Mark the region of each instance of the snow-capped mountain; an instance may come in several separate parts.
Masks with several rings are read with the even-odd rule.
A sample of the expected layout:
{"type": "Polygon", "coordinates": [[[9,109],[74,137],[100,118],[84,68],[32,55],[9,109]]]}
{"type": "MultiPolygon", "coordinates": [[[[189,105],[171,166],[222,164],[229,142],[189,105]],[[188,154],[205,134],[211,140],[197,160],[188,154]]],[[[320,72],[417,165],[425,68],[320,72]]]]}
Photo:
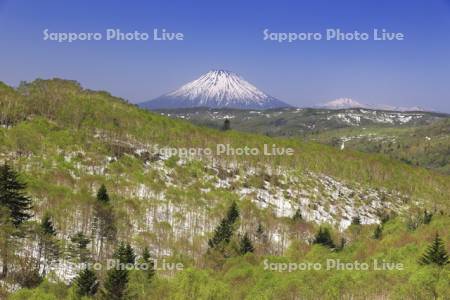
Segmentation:
{"type": "Polygon", "coordinates": [[[318,107],[322,108],[331,109],[337,109],[358,108],[366,108],[369,106],[360,103],[350,98],[341,98],[322,104],[318,105],[318,107]]]}
{"type": "Polygon", "coordinates": [[[335,100],[322,104],[317,105],[318,108],[333,109],[339,110],[339,109],[362,108],[370,109],[374,110],[397,111],[403,112],[414,111],[430,111],[432,110],[427,110],[421,107],[416,106],[410,107],[401,107],[388,105],[372,104],[364,104],[354,100],[350,98],[340,98],[335,100]]]}
{"type": "Polygon", "coordinates": [[[223,70],[212,70],[193,81],[186,84],[174,91],[147,102],[141,103],[139,106],[150,109],[175,108],[202,107],[221,108],[219,107],[246,109],[265,109],[283,107],[291,106],[271,96],[266,94],[234,72],[223,70]]]}

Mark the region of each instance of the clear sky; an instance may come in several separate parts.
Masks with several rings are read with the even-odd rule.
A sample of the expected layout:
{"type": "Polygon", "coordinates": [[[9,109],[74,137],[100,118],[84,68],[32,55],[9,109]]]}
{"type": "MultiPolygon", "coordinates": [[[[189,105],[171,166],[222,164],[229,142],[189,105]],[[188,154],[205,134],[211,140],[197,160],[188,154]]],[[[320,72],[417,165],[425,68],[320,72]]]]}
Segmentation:
{"type": "Polygon", "coordinates": [[[130,1],[108,0],[48,1],[0,0],[0,80],[15,86],[22,80],[58,77],[77,80],[88,88],[105,90],[134,102],[149,100],[170,91],[212,69],[222,68],[236,72],[267,93],[293,105],[306,106],[346,97],[365,103],[423,107],[450,112],[450,0],[411,0],[407,1],[377,0],[370,1],[354,0],[337,1],[312,0],[308,1],[198,0],[130,1]],[[51,32],[104,32],[108,28],[118,28],[124,32],[137,30],[152,33],[154,28],[184,33],[185,41],[91,41],[64,43],[43,40],[43,31],[46,27],[51,32]],[[287,43],[263,40],[263,32],[266,28],[273,32],[323,32],[329,28],[338,28],[346,32],[358,31],[371,33],[374,28],[403,33],[406,37],[404,41],[306,41],[287,43]]]}

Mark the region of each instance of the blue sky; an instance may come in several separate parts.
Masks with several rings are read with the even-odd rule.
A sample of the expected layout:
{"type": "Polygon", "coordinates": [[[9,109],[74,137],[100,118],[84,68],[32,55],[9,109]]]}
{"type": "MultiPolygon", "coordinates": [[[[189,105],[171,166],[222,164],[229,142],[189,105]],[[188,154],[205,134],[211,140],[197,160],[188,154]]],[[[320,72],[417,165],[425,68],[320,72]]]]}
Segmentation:
{"type": "Polygon", "coordinates": [[[88,1],[48,1],[0,0],[0,80],[15,86],[22,80],[58,77],[77,80],[88,88],[105,90],[134,102],[149,100],[174,89],[211,69],[223,68],[236,72],[266,92],[293,105],[306,106],[346,97],[365,103],[404,106],[421,106],[450,113],[450,0],[370,1],[326,1],[322,0],[300,1],[203,1],[166,1],[88,1]],[[151,32],[155,28],[184,33],[186,40],[174,42],[140,41],[91,41],[68,43],[60,43],[43,40],[43,31],[46,27],[52,32],[103,32],[108,28],[118,28],[124,32],[133,31],[151,32]],[[323,32],[328,28],[339,28],[345,31],[371,32],[375,28],[405,33],[405,41],[308,41],[285,43],[263,40],[263,31],[266,27],[272,32],[323,32]]]}

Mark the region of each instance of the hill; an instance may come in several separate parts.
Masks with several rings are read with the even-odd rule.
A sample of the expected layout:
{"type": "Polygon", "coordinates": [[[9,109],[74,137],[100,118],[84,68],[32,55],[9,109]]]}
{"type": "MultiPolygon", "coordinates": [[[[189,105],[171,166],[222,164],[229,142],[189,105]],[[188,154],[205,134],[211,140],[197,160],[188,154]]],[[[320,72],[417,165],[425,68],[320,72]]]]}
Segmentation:
{"type": "Polygon", "coordinates": [[[373,153],[378,153],[400,160],[407,163],[432,169],[449,174],[450,145],[448,132],[450,116],[448,114],[418,111],[414,112],[377,110],[361,108],[341,109],[275,109],[263,111],[197,108],[187,109],[159,110],[161,114],[175,118],[188,120],[195,124],[207,126],[214,128],[221,128],[225,119],[230,119],[233,129],[241,131],[252,132],[270,136],[299,138],[323,143],[334,146],[340,149],[350,149],[373,153]]]}
{"type": "MultiPolygon", "coordinates": [[[[50,213],[63,254],[57,264],[49,267],[60,283],[44,282],[38,289],[18,291],[15,299],[29,299],[34,293],[59,295],[58,299],[67,297],[67,284],[75,275],[76,268],[68,267],[73,258],[64,254],[70,250],[72,238],[80,232],[89,237],[89,249],[94,260],[102,262],[105,257],[109,257],[118,241],[127,241],[140,253],[147,246],[155,258],[182,263],[187,269],[175,276],[171,270],[159,270],[160,277],[153,283],[152,292],[160,298],[194,298],[239,299],[261,295],[273,298],[263,286],[269,282],[286,296],[297,280],[321,280],[324,285],[315,289],[325,298],[333,297],[324,288],[331,285],[355,295],[356,289],[345,284],[336,286],[333,282],[345,278],[346,274],[310,273],[304,277],[259,272],[265,258],[278,261],[299,261],[329,257],[370,259],[376,257],[404,262],[412,267],[393,285],[411,287],[406,283],[418,267],[415,263],[419,250],[426,248],[430,231],[439,230],[448,242],[448,223],[450,180],[447,176],[379,155],[340,150],[317,143],[200,127],[183,120],[176,120],[143,110],[106,92],[86,90],[74,81],[55,79],[23,83],[16,89],[0,83],[0,162],[7,163],[20,173],[34,204],[32,224],[38,224],[45,214],[50,213]],[[232,243],[247,232],[259,252],[242,257],[232,255],[222,258],[208,253],[208,242],[232,202],[237,202],[240,216],[232,243]],[[92,234],[97,192],[104,183],[109,194],[117,233],[109,244],[92,234]],[[349,244],[345,251],[335,254],[319,245],[312,245],[314,235],[320,225],[330,227],[336,244],[343,237],[349,244]],[[195,153],[191,155],[173,155],[172,149],[215,149],[219,143],[234,149],[246,147],[259,149],[258,155],[232,155],[195,153]],[[379,244],[367,238],[374,227],[386,220],[387,215],[391,219],[385,229],[388,237],[379,244]],[[267,156],[262,154],[264,144],[293,149],[294,155],[267,156]],[[423,224],[421,217],[425,208],[435,215],[431,225],[423,224]],[[373,249],[372,255],[362,256],[362,249],[373,249]],[[190,292],[185,290],[198,285],[203,288],[190,292]],[[389,257],[388,248],[395,252],[396,257],[389,257]],[[263,231],[264,240],[257,241],[263,231]],[[238,289],[233,283],[242,281],[238,289]],[[167,150],[155,152],[155,148],[167,150]]],[[[24,256],[34,263],[38,240],[31,236],[18,244],[18,262],[11,270],[24,270],[24,256]]],[[[351,279],[376,286],[376,279],[370,275],[352,274],[351,279]]],[[[2,281],[3,291],[12,291],[17,285],[15,277],[2,281]]],[[[130,282],[133,291],[146,290],[135,285],[143,283],[133,277],[130,282]]],[[[396,281],[388,272],[381,275],[387,280],[396,281]]],[[[367,291],[374,296],[378,291],[367,291]]],[[[102,281],[106,275],[100,271],[102,281]]]]}

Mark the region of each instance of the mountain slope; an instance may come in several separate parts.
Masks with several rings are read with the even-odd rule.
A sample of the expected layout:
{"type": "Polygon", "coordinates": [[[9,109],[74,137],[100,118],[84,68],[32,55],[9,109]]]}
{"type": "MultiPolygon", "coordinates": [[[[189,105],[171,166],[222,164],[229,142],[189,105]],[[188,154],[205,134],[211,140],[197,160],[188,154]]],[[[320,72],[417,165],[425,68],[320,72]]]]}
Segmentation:
{"type": "Polygon", "coordinates": [[[278,100],[273,97],[266,94],[244,79],[239,75],[230,71],[220,70],[213,70],[201,76],[197,79],[184,85],[180,88],[176,90],[151,101],[140,104],[141,107],[151,109],[194,107],[223,107],[236,108],[259,109],[265,109],[277,107],[288,107],[289,105],[278,100]]]}
{"type": "Polygon", "coordinates": [[[298,137],[332,145],[339,148],[354,149],[359,151],[381,153],[412,164],[434,169],[449,174],[450,166],[449,158],[450,154],[450,135],[445,129],[448,125],[450,115],[430,112],[408,112],[372,110],[360,108],[346,109],[275,109],[264,111],[192,108],[193,109],[159,110],[161,114],[175,118],[188,120],[196,124],[217,128],[221,128],[225,119],[231,120],[231,127],[236,130],[283,137],[298,137]]]}
{"type": "MultiPolygon", "coordinates": [[[[311,249],[310,243],[318,225],[326,224],[335,228],[336,237],[345,237],[351,244],[346,251],[360,257],[355,245],[351,222],[356,216],[370,231],[386,214],[400,216],[392,226],[400,226],[400,220],[421,213],[424,208],[442,211],[441,222],[445,221],[449,207],[450,182],[449,177],[380,156],[348,151],[341,151],[329,146],[290,139],[281,139],[232,131],[224,132],[196,126],[186,121],[167,118],[141,109],[107,93],[87,90],[75,82],[56,79],[34,81],[13,89],[0,83],[0,163],[7,162],[22,174],[29,187],[27,192],[32,196],[36,220],[49,211],[63,246],[70,245],[70,238],[79,231],[90,237],[97,191],[102,184],[106,184],[117,225],[117,240],[130,242],[136,249],[149,248],[155,258],[179,261],[189,267],[205,268],[205,254],[208,248],[208,241],[231,202],[237,201],[242,216],[237,227],[238,234],[246,233],[255,238],[258,233],[257,223],[264,226],[265,242],[262,255],[276,257],[291,253],[300,253],[299,242],[311,249]],[[215,148],[218,144],[228,144],[231,148],[246,147],[262,149],[264,144],[294,148],[294,156],[192,155],[188,156],[154,152],[155,146],[173,148],[215,148]],[[292,218],[297,211],[301,211],[301,223],[293,223],[292,218]]],[[[66,282],[73,278],[73,269],[65,267],[68,261],[64,260],[51,270],[66,282]]],[[[395,239],[395,245],[389,239],[383,249],[397,248],[406,233],[395,239]]],[[[98,256],[99,240],[92,236],[91,245],[93,256],[98,256]]],[[[24,248],[32,253],[36,246],[31,240],[24,248]]],[[[223,275],[232,281],[232,276],[241,276],[239,271],[234,275],[223,275]]],[[[161,274],[174,276],[169,271],[159,270],[161,274]]],[[[312,248],[312,255],[322,248],[312,248]]],[[[421,238],[421,248],[426,242],[421,238]]]]}

